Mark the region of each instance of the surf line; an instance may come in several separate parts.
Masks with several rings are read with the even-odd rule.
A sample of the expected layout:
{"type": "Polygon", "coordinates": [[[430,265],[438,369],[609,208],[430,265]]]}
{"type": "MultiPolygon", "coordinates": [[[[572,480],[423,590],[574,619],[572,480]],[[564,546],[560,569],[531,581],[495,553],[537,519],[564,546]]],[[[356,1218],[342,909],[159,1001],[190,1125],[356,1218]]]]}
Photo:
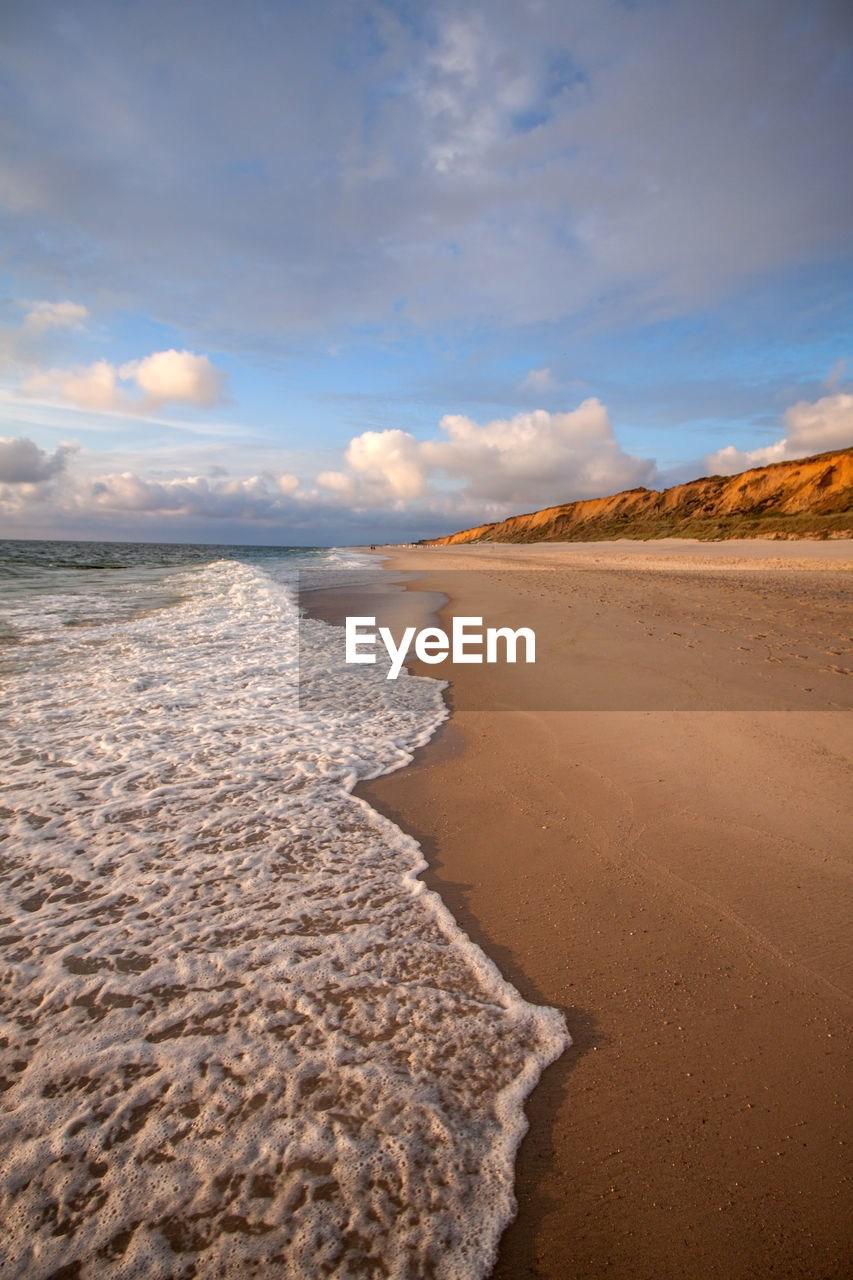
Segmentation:
{"type": "Polygon", "coordinates": [[[377,661],[376,653],[365,650],[376,649],[377,641],[381,640],[391,662],[386,679],[397,679],[406,656],[413,646],[417,659],[428,664],[438,664],[450,657],[453,663],[497,663],[503,660],[512,665],[518,660],[519,639],[523,641],[525,663],[535,663],[535,633],[531,628],[523,627],[514,630],[508,627],[483,629],[483,617],[454,617],[450,636],[439,627],[428,627],[417,630],[414,626],[406,627],[398,645],[389,627],[376,627],[376,618],[367,616],[347,616],[345,626],[345,661],[349,664],[373,664],[377,661]],[[499,654],[499,641],[503,641],[503,658],[499,654]]]}

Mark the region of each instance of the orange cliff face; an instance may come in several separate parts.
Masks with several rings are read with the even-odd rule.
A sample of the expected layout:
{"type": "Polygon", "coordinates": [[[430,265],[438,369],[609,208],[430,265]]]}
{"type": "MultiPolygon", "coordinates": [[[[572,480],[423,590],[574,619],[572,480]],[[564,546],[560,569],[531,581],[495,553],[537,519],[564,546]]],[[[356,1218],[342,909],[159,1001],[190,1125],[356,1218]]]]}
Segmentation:
{"type": "Polygon", "coordinates": [[[483,542],[586,541],[599,539],[680,537],[715,538],[740,537],[853,537],[853,447],[800,460],[788,461],[754,469],[732,476],[705,477],[661,491],[638,488],[607,497],[574,502],[508,518],[501,522],[476,527],[431,541],[431,546],[483,542]]]}

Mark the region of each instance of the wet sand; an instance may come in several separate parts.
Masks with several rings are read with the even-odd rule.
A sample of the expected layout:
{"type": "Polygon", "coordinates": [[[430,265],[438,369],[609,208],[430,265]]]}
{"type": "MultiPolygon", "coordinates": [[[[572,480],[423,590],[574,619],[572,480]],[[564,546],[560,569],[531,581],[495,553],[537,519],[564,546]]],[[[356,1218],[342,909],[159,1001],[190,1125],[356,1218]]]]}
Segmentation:
{"type": "MultiPolygon", "coordinates": [[[[531,1125],[517,1164],[518,1216],[504,1236],[494,1277],[612,1277],[839,1278],[853,1273],[850,1098],[853,998],[851,789],[853,675],[852,544],[661,544],[394,550],[385,567],[425,575],[408,588],[442,592],[451,599],[443,614],[482,614],[487,622],[522,610],[543,646],[583,649],[583,698],[578,697],[578,666],[550,661],[524,672],[526,706],[487,710],[497,667],[455,667],[448,696],[453,717],[407,768],[359,787],[360,793],[420,841],[431,866],[425,878],[526,999],[563,1008],[575,1044],[546,1074],[526,1106],[531,1125]],[[632,669],[645,690],[638,709],[622,710],[612,696],[614,672],[627,688],[632,669]],[[719,696],[734,682],[762,693],[748,710],[719,696]]],[[[446,669],[410,663],[417,674],[446,675],[446,669]]]]}

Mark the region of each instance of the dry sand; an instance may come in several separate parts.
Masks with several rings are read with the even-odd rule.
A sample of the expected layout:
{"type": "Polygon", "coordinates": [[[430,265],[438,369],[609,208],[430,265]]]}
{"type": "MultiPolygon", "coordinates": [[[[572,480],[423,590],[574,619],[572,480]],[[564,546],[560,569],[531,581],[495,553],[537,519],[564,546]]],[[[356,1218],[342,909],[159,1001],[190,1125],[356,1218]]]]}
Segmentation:
{"type": "MultiPolygon", "coordinates": [[[[488,624],[522,613],[550,658],[524,674],[527,709],[481,710],[501,696],[496,668],[456,667],[450,692],[453,717],[409,767],[361,787],[361,794],[421,841],[431,867],[425,878],[526,998],[563,1008],[575,1044],[547,1073],[526,1106],[531,1126],[516,1167],[519,1214],[504,1236],[494,1277],[664,1278],[837,1277],[853,1275],[850,1101],[853,946],[851,940],[853,626],[850,597],[853,545],[846,543],[607,544],[566,547],[471,547],[394,552],[386,567],[429,575],[409,588],[441,590],[452,598],[445,613],[482,614],[488,624]],[[632,670],[643,688],[638,710],[621,710],[608,688],[630,689],[632,670]],[[761,691],[752,710],[733,709],[719,690],[740,689],[761,691]],[[584,654],[580,695],[575,650],[584,654]]],[[[446,673],[412,664],[421,675],[446,673]]]]}

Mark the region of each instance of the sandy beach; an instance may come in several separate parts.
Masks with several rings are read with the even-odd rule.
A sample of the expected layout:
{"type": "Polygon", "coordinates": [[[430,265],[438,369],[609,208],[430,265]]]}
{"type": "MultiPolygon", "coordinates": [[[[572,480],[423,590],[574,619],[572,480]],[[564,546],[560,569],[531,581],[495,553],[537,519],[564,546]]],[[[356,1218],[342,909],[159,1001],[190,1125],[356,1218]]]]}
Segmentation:
{"type": "MultiPolygon", "coordinates": [[[[430,866],[424,877],[525,998],[564,1009],[574,1044],[546,1074],[526,1106],[531,1126],[517,1163],[518,1216],[503,1238],[495,1278],[623,1277],[638,1280],[655,1277],[843,1277],[853,1269],[849,1100],[853,998],[850,817],[853,683],[852,544],[837,542],[478,547],[392,551],[384,564],[391,574],[416,570],[408,590],[440,592],[450,600],[440,615],[481,614],[488,621],[523,615],[548,660],[524,671],[525,695],[501,711],[497,667],[455,667],[448,696],[453,716],[408,767],[360,787],[359,793],[421,842],[430,866]],[[643,691],[636,703],[619,703],[633,675],[643,691]]],[[[449,674],[413,661],[417,674],[449,674]]]]}

